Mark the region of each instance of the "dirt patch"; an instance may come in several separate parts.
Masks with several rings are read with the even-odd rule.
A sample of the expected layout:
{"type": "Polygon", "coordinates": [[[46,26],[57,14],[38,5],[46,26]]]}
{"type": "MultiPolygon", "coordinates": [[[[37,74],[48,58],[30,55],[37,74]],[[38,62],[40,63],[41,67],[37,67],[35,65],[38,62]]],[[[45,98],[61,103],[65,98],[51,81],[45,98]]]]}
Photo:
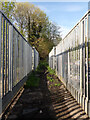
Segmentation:
{"type": "MultiPolygon", "coordinates": [[[[70,119],[78,119],[83,118],[85,119],[89,117],[85,114],[85,113],[77,103],[73,97],[71,95],[66,89],[62,83],[58,78],[56,75],[48,75],[49,74],[46,70],[40,73],[39,74],[40,78],[40,82],[38,87],[35,87],[25,88],[23,93],[19,99],[16,104],[11,111],[7,111],[11,113],[8,116],[7,120],[32,120],[36,119],[47,120],[53,120],[70,119]],[[47,75],[50,77],[50,78],[48,81],[47,76],[47,75]]],[[[6,118],[4,114],[3,120],[7,119],[6,118]]]]}

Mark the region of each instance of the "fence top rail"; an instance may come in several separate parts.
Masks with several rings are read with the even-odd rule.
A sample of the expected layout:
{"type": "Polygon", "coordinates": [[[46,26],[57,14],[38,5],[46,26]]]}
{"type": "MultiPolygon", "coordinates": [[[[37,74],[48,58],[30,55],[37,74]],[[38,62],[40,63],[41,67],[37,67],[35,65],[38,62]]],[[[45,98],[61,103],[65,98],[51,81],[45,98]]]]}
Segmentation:
{"type": "Polygon", "coordinates": [[[29,43],[24,37],[18,30],[15,26],[7,17],[1,9],[0,8],[0,12],[5,18],[9,23],[9,24],[13,26],[13,27],[19,34],[24,40],[26,43],[27,41],[27,43],[31,48],[31,45],[29,43]]]}
{"type": "Polygon", "coordinates": [[[72,31],[84,18],[90,13],[90,10],[88,10],[85,14],[77,23],[67,34],[61,41],[65,39],[72,31]]]}

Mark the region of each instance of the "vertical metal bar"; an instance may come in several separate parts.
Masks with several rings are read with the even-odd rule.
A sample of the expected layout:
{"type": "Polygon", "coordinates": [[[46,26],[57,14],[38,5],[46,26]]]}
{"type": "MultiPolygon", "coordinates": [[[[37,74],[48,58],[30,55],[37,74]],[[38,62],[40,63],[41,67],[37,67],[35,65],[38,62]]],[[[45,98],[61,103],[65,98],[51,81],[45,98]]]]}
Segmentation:
{"type": "Polygon", "coordinates": [[[1,70],[1,44],[2,38],[1,37],[2,31],[1,33],[2,20],[2,14],[0,12],[0,117],[1,119],[2,107],[2,84],[1,73],[2,75],[1,70]]]}
{"type": "Polygon", "coordinates": [[[36,57],[36,52],[34,47],[34,71],[36,68],[36,61],[35,63],[36,57]]]}
{"type": "Polygon", "coordinates": [[[11,91],[13,87],[13,26],[11,26],[11,34],[12,32],[11,37],[11,41],[10,39],[11,43],[11,91]]]}
{"type": "Polygon", "coordinates": [[[20,35],[18,35],[18,83],[20,80],[20,35]]]}
{"type": "Polygon", "coordinates": [[[26,67],[25,65],[25,72],[26,70],[25,74],[27,77],[27,46],[28,48],[26,41],[25,44],[25,56],[26,60],[25,63],[26,67]]]}
{"type": "MultiPolygon", "coordinates": [[[[88,94],[88,99],[90,100],[90,14],[88,15],[88,75],[87,76],[89,77],[87,78],[87,85],[89,86],[87,87],[87,92],[88,92],[87,94],[88,94]]],[[[89,116],[90,116],[90,112],[89,112],[89,116]]],[[[89,108],[90,109],[90,107],[89,108]]],[[[90,111],[90,110],[89,110],[90,111]]]]}
{"type": "Polygon", "coordinates": [[[12,79],[13,81],[13,26],[10,25],[9,28],[9,90],[12,91],[13,84],[12,79]]]}
{"type": "Polygon", "coordinates": [[[21,49],[22,55],[22,59],[21,57],[22,61],[22,65],[21,63],[22,67],[22,79],[23,77],[23,53],[24,55],[23,50],[23,42],[24,40],[22,38],[21,42],[22,40],[22,51],[21,49]]]}
{"type": "MultiPolygon", "coordinates": [[[[82,75],[83,70],[82,65],[83,65],[82,52],[83,51],[81,47],[80,52],[80,86],[81,96],[83,92],[82,87],[83,82],[82,84],[83,80],[82,82],[83,76],[82,78],[83,73],[82,75]]],[[[81,27],[81,45],[83,42],[83,26],[82,28],[83,24],[82,22],[81,27]]]]}
{"type": "Polygon", "coordinates": [[[19,66],[19,45],[18,47],[19,41],[19,36],[17,32],[17,83],[19,80],[19,68],[18,70],[19,66]]]}
{"type": "Polygon", "coordinates": [[[24,48],[23,46],[24,50],[23,54],[24,62],[23,60],[24,64],[24,69],[23,67],[24,71],[24,77],[25,75],[25,61],[26,63],[25,58],[25,40],[23,44],[24,48]]]}
{"type": "Polygon", "coordinates": [[[87,79],[86,77],[87,81],[87,85],[86,83],[87,89],[86,87],[87,94],[87,98],[89,101],[89,95],[88,92],[89,94],[88,85],[89,87],[88,78],[88,65],[89,67],[88,60],[89,60],[88,57],[89,57],[88,54],[89,46],[88,45],[88,41],[89,37],[88,39],[89,33],[88,34],[89,29],[89,25],[88,27],[89,23],[89,19],[87,15],[87,21],[86,25],[87,25],[86,29],[88,30],[86,30],[87,34],[86,32],[87,42],[87,61],[86,62],[87,66],[86,70],[87,68],[87,79]]]}
{"type": "Polygon", "coordinates": [[[17,70],[18,62],[18,33],[16,32],[17,35],[16,40],[16,84],[18,80],[18,74],[17,70]]]}
{"type": "Polygon", "coordinates": [[[3,43],[2,47],[3,51],[2,55],[3,53],[2,58],[3,58],[2,65],[2,96],[4,96],[4,26],[5,28],[4,24],[5,26],[4,22],[5,20],[3,16],[3,31],[2,29],[3,33],[3,38],[2,36],[3,40],[2,43],[3,43]]]}
{"type": "Polygon", "coordinates": [[[15,33],[15,37],[14,40],[15,38],[14,43],[14,67],[15,65],[14,70],[15,68],[14,75],[14,81],[15,79],[14,84],[15,86],[17,77],[15,76],[17,76],[16,72],[17,68],[16,70],[16,64],[17,60],[16,59],[17,47],[16,48],[17,43],[16,45],[17,41],[16,42],[17,38],[17,35],[15,31],[14,35],[15,33]]]}
{"type": "Polygon", "coordinates": [[[8,92],[9,90],[9,22],[8,24],[8,28],[7,26],[8,32],[8,50],[7,48],[8,52],[8,92]]]}
{"type": "Polygon", "coordinates": [[[21,36],[20,38],[20,80],[22,80],[22,40],[23,40],[21,36]]]}
{"type": "Polygon", "coordinates": [[[32,69],[32,48],[30,46],[31,50],[30,52],[31,54],[31,67],[30,72],[32,69]]]}
{"type": "Polygon", "coordinates": [[[88,31],[87,28],[88,28],[87,25],[87,16],[85,19],[85,97],[89,98],[88,97],[88,46],[87,41],[88,43],[87,31],[88,31]]]}
{"type": "Polygon", "coordinates": [[[83,25],[83,40],[82,44],[84,44],[83,47],[83,55],[82,53],[83,57],[82,55],[83,61],[83,65],[82,63],[83,67],[83,87],[82,85],[83,89],[83,93],[85,97],[85,20],[84,18],[83,25]]]}
{"type": "Polygon", "coordinates": [[[11,52],[10,48],[11,50],[10,39],[10,24],[9,26],[9,45],[8,43],[9,49],[9,92],[11,89],[11,70],[10,72],[11,66],[11,52]]]}
{"type": "Polygon", "coordinates": [[[20,73],[21,69],[21,36],[19,34],[19,82],[21,79],[21,71],[20,73]]]}
{"type": "Polygon", "coordinates": [[[6,35],[4,36],[6,36],[5,41],[5,95],[7,91],[7,20],[5,24],[6,24],[5,28],[6,26],[5,31],[6,35]]]}
{"type": "Polygon", "coordinates": [[[68,52],[68,83],[70,79],[70,52],[68,52]]]}
{"type": "Polygon", "coordinates": [[[88,96],[88,102],[89,100],[88,109],[88,114],[90,118],[90,13],[88,16],[88,73],[87,86],[88,84],[87,90],[88,94],[87,92],[88,96]]]}

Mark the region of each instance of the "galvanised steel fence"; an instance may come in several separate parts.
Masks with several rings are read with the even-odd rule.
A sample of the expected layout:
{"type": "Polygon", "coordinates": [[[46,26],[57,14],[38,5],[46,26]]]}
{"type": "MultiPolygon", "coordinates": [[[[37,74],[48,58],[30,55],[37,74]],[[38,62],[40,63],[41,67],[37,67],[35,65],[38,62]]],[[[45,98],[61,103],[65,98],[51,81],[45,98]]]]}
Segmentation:
{"type": "MultiPolygon", "coordinates": [[[[27,79],[27,75],[31,72],[32,68],[32,48],[28,42],[25,39],[14,26],[7,18],[3,13],[4,12],[0,11],[0,114],[2,117],[2,114],[5,109],[8,105],[12,99],[17,93],[27,79]]],[[[34,56],[37,57],[36,53],[34,56]]],[[[37,65],[39,64],[37,63],[36,63],[37,65]]],[[[36,66],[35,67],[36,69],[36,66]]]]}
{"type": "Polygon", "coordinates": [[[51,52],[49,54],[49,66],[53,69],[55,69],[58,76],[60,78],[67,88],[82,107],[89,116],[90,118],[90,11],[88,11],[84,16],[75,26],[65,37],[57,46],[53,48],[51,52]]]}
{"type": "Polygon", "coordinates": [[[34,71],[37,67],[39,63],[39,54],[37,50],[36,50],[34,46],[32,49],[32,68],[34,71]]]}

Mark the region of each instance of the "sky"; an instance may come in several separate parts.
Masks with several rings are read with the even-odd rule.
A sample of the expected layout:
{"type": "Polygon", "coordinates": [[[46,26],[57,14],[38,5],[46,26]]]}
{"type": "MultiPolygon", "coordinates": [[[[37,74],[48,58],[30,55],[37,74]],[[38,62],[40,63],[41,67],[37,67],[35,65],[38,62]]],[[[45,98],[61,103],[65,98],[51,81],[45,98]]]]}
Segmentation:
{"type": "MultiPolygon", "coordinates": [[[[88,2],[32,2],[33,4],[37,6],[46,13],[49,18],[49,20],[55,23],[62,28],[60,29],[62,36],[63,39],[65,36],[76,24],[84,15],[87,11],[88,9],[88,2]]],[[[22,0],[19,1],[22,2],[22,1],[22,0]]],[[[23,2],[25,2],[24,0],[23,1],[23,2]]]]}

